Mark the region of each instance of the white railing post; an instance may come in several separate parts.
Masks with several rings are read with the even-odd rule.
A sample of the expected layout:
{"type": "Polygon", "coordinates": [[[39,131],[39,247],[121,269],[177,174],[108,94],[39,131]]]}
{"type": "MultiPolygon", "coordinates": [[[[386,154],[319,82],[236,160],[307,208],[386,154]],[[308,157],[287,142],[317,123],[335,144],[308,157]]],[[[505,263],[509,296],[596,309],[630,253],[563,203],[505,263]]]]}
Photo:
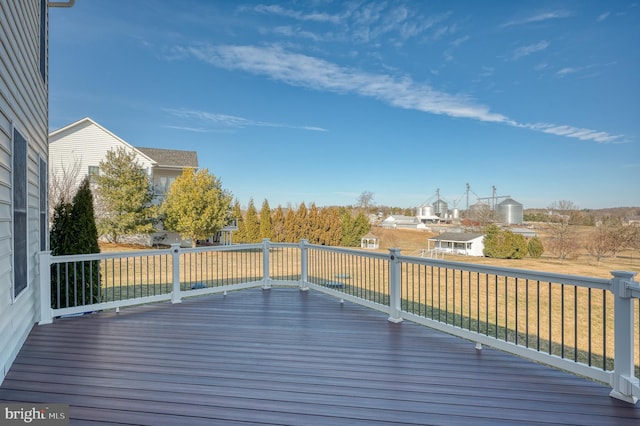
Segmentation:
{"type": "Polygon", "coordinates": [[[391,322],[398,323],[403,321],[401,314],[401,273],[400,262],[398,258],[400,254],[400,249],[396,248],[391,248],[390,250],[389,283],[389,316],[388,320],[391,322]]]}
{"type": "Polygon", "coordinates": [[[309,287],[308,286],[308,244],[309,244],[307,239],[302,239],[300,243],[301,257],[301,273],[300,290],[304,291],[308,291],[309,287]]]}
{"type": "Polygon", "coordinates": [[[267,237],[262,240],[263,248],[263,281],[262,290],[266,290],[271,288],[270,271],[269,261],[270,251],[270,241],[267,237]]]}
{"type": "Polygon", "coordinates": [[[51,251],[42,251],[38,253],[39,265],[40,302],[40,319],[38,323],[39,325],[50,324],[53,322],[53,314],[51,306],[51,251]]]}
{"type": "Polygon", "coordinates": [[[632,282],[636,272],[612,271],[612,289],[614,296],[614,349],[615,353],[612,389],[610,396],[635,404],[639,398],[633,397],[633,385],[638,386],[638,379],[634,377],[634,311],[632,293],[633,287],[638,287],[638,283],[632,282]]]}
{"type": "Polygon", "coordinates": [[[172,285],[173,283],[172,291],[171,302],[175,304],[176,303],[181,303],[180,275],[180,244],[178,243],[171,244],[172,268],[172,285]]]}

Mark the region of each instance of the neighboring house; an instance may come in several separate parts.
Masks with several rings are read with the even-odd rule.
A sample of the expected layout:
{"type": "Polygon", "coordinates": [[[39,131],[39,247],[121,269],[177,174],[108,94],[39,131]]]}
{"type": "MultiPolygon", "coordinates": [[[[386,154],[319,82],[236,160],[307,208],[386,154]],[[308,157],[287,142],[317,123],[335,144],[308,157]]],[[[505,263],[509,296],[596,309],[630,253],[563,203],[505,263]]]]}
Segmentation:
{"type": "Polygon", "coordinates": [[[396,215],[391,215],[382,221],[381,227],[386,228],[399,228],[416,229],[420,222],[417,217],[412,216],[396,215]]]}
{"type": "Polygon", "coordinates": [[[115,151],[121,148],[130,153],[134,152],[136,161],[145,172],[153,184],[155,198],[154,203],[161,203],[172,182],[187,168],[198,168],[198,163],[196,151],[190,151],[135,147],[102,126],[90,118],[86,117],[51,133],[49,139],[50,179],[60,178],[63,173],[77,170],[76,178],[76,187],[88,175],[99,174],[99,163],[104,160],[108,151],[115,151]]]}
{"type": "Polygon", "coordinates": [[[46,0],[0,1],[0,361],[0,383],[2,382],[17,354],[33,326],[40,318],[40,294],[37,252],[48,249],[47,182],[48,82],[48,9],[46,0]]]}
{"type": "MultiPolygon", "coordinates": [[[[49,175],[51,180],[59,179],[65,174],[75,174],[75,183],[76,188],[85,177],[100,173],[99,166],[100,162],[104,160],[108,151],[123,149],[129,153],[135,153],[135,160],[149,178],[153,185],[154,195],[153,204],[159,204],[163,201],[170,186],[185,168],[198,168],[197,155],[196,151],[173,150],[153,148],[143,148],[135,147],[96,122],[90,118],[86,117],[49,134],[49,156],[50,162],[49,175]]],[[[124,237],[123,241],[146,245],[169,244],[182,241],[177,233],[167,232],[160,229],[156,234],[124,237]]],[[[190,246],[190,241],[184,243],[190,246]]]]}
{"type": "Polygon", "coordinates": [[[484,235],[476,233],[468,233],[446,232],[428,239],[428,249],[443,253],[473,256],[484,256],[484,235]]]}

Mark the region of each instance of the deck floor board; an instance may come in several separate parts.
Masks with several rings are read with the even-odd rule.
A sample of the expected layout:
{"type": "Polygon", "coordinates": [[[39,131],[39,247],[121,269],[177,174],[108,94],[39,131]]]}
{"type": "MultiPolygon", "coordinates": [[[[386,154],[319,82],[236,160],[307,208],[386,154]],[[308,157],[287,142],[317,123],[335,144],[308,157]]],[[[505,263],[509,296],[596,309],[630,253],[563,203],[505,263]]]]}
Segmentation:
{"type": "Polygon", "coordinates": [[[640,408],[608,397],[609,387],[488,348],[477,352],[473,343],[409,322],[391,324],[382,313],[319,293],[278,287],[268,291],[255,289],[183,300],[183,304],[155,304],[58,320],[51,325],[35,326],[0,388],[0,402],[70,403],[71,424],[103,425],[118,424],[165,425],[231,424],[330,425],[448,424],[521,424],[640,425],[640,408]]]}

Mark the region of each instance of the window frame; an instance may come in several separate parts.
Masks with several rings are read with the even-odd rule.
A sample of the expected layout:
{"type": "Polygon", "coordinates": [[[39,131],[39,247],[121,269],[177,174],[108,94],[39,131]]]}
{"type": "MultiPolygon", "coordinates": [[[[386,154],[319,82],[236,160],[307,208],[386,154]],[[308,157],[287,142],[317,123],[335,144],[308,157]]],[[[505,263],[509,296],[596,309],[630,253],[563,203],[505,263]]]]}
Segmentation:
{"type": "Polygon", "coordinates": [[[11,262],[12,266],[11,283],[11,296],[14,303],[19,299],[21,295],[26,294],[29,287],[29,272],[28,209],[28,163],[29,141],[14,123],[12,127],[11,152],[11,219],[12,227],[11,240],[11,262]],[[18,153],[23,157],[23,168],[19,167],[18,153]],[[18,142],[24,146],[24,152],[16,152],[16,147],[21,150],[23,146],[18,146],[18,142]],[[24,285],[16,285],[24,277],[24,285]],[[23,229],[19,229],[21,220],[23,223],[23,229]],[[21,198],[19,192],[21,188],[23,193],[21,198]]]}
{"type": "Polygon", "coordinates": [[[48,212],[48,164],[46,159],[40,154],[38,163],[39,167],[39,224],[40,250],[45,252],[48,248],[49,231],[48,212]]]}

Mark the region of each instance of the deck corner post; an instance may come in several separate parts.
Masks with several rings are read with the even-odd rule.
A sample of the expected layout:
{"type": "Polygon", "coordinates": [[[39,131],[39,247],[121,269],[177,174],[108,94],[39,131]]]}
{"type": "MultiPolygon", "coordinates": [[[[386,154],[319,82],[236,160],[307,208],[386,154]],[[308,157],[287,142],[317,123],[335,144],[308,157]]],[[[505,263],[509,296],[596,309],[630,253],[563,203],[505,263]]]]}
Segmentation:
{"type": "Polygon", "coordinates": [[[262,289],[267,290],[271,288],[270,269],[270,264],[269,260],[270,254],[270,239],[265,238],[262,240],[263,250],[263,280],[262,289]]]}
{"type": "Polygon", "coordinates": [[[39,325],[50,324],[53,322],[53,314],[51,306],[51,251],[42,251],[38,253],[39,269],[40,299],[40,319],[38,323],[39,325]]]}
{"type": "Polygon", "coordinates": [[[399,323],[403,321],[401,314],[401,273],[400,262],[398,258],[401,250],[398,248],[391,248],[390,250],[389,265],[389,316],[388,320],[395,323],[399,323]]]}
{"type": "Polygon", "coordinates": [[[172,289],[171,302],[175,304],[176,303],[181,303],[180,276],[180,245],[181,244],[177,243],[172,244],[170,249],[172,258],[172,289]]]}
{"type": "Polygon", "coordinates": [[[309,291],[308,282],[308,247],[309,243],[307,239],[302,239],[300,243],[301,259],[301,278],[299,287],[301,291],[309,291]]]}
{"type": "Polygon", "coordinates": [[[633,293],[637,298],[640,291],[638,283],[632,281],[636,272],[612,271],[613,278],[611,282],[612,291],[614,295],[614,349],[615,355],[612,382],[612,390],[609,396],[634,404],[639,400],[633,394],[633,386],[638,387],[638,379],[634,377],[634,306],[633,293]]]}

